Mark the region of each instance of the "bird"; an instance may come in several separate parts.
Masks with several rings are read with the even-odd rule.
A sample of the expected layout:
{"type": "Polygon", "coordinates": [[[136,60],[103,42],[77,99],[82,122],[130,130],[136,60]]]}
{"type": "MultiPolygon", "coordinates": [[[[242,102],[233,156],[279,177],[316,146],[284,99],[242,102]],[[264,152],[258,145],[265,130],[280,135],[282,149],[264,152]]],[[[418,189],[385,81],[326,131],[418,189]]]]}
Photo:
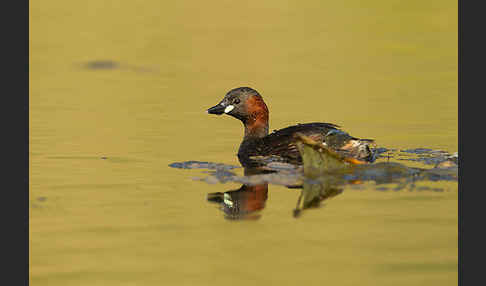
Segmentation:
{"type": "Polygon", "coordinates": [[[244,167],[260,167],[271,162],[281,162],[298,166],[302,166],[302,158],[297,147],[295,138],[297,134],[304,135],[331,150],[357,164],[374,162],[376,156],[373,147],[376,142],[372,139],[362,139],[351,136],[337,125],[332,123],[316,122],[299,124],[283,128],[269,133],[269,110],[259,92],[249,87],[240,87],[229,90],[217,105],[207,109],[207,113],[218,115],[228,115],[242,121],[244,128],[244,136],[237,153],[239,161],[244,167]]]}

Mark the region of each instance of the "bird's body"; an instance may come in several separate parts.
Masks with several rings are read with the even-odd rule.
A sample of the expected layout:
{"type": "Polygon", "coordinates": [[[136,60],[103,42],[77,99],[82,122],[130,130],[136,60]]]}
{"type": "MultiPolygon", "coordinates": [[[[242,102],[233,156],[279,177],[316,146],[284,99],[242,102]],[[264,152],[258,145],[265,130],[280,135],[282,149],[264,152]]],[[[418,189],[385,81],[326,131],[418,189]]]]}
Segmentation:
{"type": "Polygon", "coordinates": [[[302,165],[302,159],[295,142],[294,134],[298,133],[309,137],[343,156],[353,158],[365,162],[370,162],[374,161],[374,154],[370,146],[374,140],[356,138],[341,130],[338,125],[330,123],[308,123],[291,126],[278,130],[268,134],[268,124],[269,114],[268,109],[261,96],[256,90],[246,87],[241,87],[229,91],[220,103],[212,108],[208,109],[208,113],[221,115],[225,113],[238,119],[243,122],[245,129],[244,137],[238,151],[238,157],[241,164],[246,167],[258,167],[264,162],[274,161],[288,163],[295,165],[302,165]]]}

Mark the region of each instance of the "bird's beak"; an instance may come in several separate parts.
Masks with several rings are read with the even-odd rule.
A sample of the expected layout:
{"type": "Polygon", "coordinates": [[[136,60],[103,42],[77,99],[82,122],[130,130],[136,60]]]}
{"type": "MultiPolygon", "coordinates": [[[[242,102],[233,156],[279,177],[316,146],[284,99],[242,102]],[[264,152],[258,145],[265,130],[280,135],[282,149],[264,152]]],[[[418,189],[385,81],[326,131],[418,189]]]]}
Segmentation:
{"type": "Polygon", "coordinates": [[[213,114],[220,115],[226,112],[225,111],[226,106],[222,103],[220,103],[208,109],[207,112],[209,114],[213,114]]]}
{"type": "Polygon", "coordinates": [[[217,105],[212,107],[207,110],[207,113],[211,114],[215,114],[220,115],[224,113],[228,114],[229,113],[235,108],[235,106],[230,104],[231,105],[227,105],[222,102],[217,105]]]}

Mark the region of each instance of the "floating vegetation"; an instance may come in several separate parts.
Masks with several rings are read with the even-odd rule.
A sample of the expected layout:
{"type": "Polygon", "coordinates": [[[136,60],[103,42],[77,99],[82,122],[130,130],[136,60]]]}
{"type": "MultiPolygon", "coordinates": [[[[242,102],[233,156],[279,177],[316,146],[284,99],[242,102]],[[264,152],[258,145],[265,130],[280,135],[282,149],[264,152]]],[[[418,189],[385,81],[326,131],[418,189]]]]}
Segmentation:
{"type": "Polygon", "coordinates": [[[451,155],[443,151],[435,152],[423,149],[414,149],[420,150],[421,154],[427,154],[429,159],[435,159],[434,163],[436,167],[429,169],[409,167],[399,163],[393,162],[382,162],[371,164],[362,164],[359,162],[353,162],[328,149],[320,144],[305,136],[301,135],[297,137],[299,150],[303,158],[303,170],[305,178],[316,178],[330,180],[337,184],[344,184],[348,182],[363,181],[374,181],[378,184],[387,183],[391,183],[402,178],[411,178],[415,181],[420,180],[424,180],[437,181],[441,180],[452,181],[457,181],[458,175],[457,155],[451,155]],[[438,165],[439,162],[443,164],[438,165]]]}
{"type": "MultiPolygon", "coordinates": [[[[428,169],[411,167],[395,162],[381,162],[370,164],[361,164],[357,165],[345,161],[341,161],[325,149],[317,149],[311,148],[303,151],[304,167],[300,168],[289,169],[263,168],[264,173],[240,176],[230,171],[240,167],[218,163],[192,161],[172,163],[169,167],[184,169],[201,169],[212,170],[203,172],[210,175],[206,177],[194,177],[193,179],[205,182],[211,184],[234,182],[250,185],[254,185],[266,183],[291,187],[301,187],[303,183],[306,179],[317,179],[323,181],[329,181],[336,185],[354,184],[357,182],[374,181],[377,185],[382,184],[394,183],[401,184],[403,180],[407,182],[430,181],[458,181],[458,167],[453,160],[442,160],[436,167],[428,169]]],[[[304,145],[305,149],[310,145],[304,145]]]]}
{"type": "Polygon", "coordinates": [[[428,165],[433,165],[441,167],[449,166],[458,165],[458,153],[451,154],[447,153],[449,152],[436,150],[421,148],[414,149],[409,149],[400,151],[398,160],[419,162],[428,165]]]}
{"type": "Polygon", "coordinates": [[[329,149],[308,137],[301,135],[296,135],[297,145],[303,160],[303,166],[297,166],[274,161],[267,157],[260,160],[269,160],[264,167],[253,169],[245,168],[243,177],[231,171],[241,167],[227,164],[196,161],[176,162],[168,166],[183,169],[205,169],[204,173],[209,176],[192,178],[211,184],[234,182],[243,184],[239,189],[222,192],[209,193],[207,197],[208,201],[219,205],[226,218],[231,220],[250,219],[258,219],[267,199],[268,184],[272,184],[301,189],[295,208],[292,213],[295,218],[300,217],[304,210],[320,207],[322,202],[342,193],[344,188],[361,189],[366,182],[375,183],[365,187],[373,186],[376,191],[397,191],[401,190],[443,192],[442,188],[418,185],[416,184],[421,181],[435,182],[440,181],[458,182],[458,153],[450,154],[444,151],[439,151],[425,148],[407,149],[398,151],[393,149],[379,148],[374,150],[378,159],[394,158],[399,161],[412,161],[434,166],[430,168],[424,168],[410,167],[398,162],[380,161],[376,163],[367,163],[346,157],[329,149]]]}
{"type": "Polygon", "coordinates": [[[201,169],[222,170],[229,170],[238,168],[242,168],[241,167],[232,165],[228,165],[220,163],[216,163],[199,161],[187,161],[185,162],[176,162],[169,164],[169,167],[175,168],[186,169],[201,169]]]}

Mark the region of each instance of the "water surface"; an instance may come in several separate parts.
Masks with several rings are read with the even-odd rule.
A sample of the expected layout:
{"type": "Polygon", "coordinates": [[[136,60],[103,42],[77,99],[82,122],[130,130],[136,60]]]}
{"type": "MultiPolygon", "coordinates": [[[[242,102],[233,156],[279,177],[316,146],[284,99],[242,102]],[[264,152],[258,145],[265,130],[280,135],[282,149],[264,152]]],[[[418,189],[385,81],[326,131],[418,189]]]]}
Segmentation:
{"type": "MultiPolygon", "coordinates": [[[[256,220],[227,220],[219,205],[207,201],[207,194],[239,189],[241,183],[209,184],[191,179],[208,175],[196,170],[183,170],[167,167],[174,162],[196,160],[238,165],[236,154],[243,132],[241,123],[229,117],[210,116],[204,112],[234,87],[249,86],[259,90],[270,108],[270,130],[298,123],[319,121],[336,123],[355,136],[374,139],[383,147],[401,150],[424,148],[457,152],[457,1],[239,1],[94,1],[70,2],[51,0],[30,2],[30,285],[277,285],[457,285],[457,182],[424,182],[422,186],[444,190],[440,192],[411,190],[379,191],[373,183],[347,188],[296,218],[292,215],[301,191],[269,184],[266,201],[256,220]]],[[[415,167],[423,162],[398,161],[415,167]]]]}

